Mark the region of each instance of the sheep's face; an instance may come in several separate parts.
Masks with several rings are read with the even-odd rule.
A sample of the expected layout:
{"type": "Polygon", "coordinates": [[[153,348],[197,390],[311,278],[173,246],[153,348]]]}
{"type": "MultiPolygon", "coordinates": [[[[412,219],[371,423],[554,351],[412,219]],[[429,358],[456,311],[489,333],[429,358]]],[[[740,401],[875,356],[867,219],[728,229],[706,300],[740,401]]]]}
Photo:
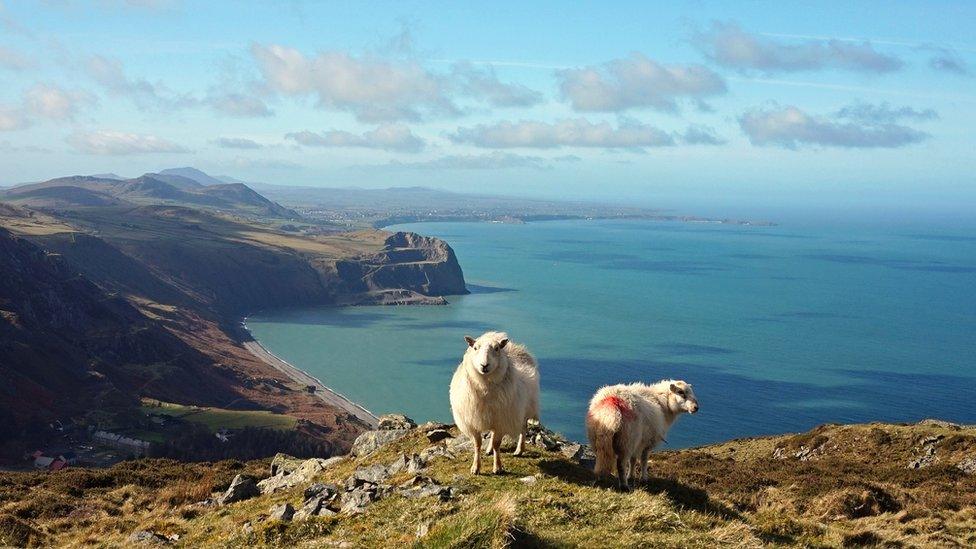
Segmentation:
{"type": "Polygon", "coordinates": [[[482,375],[488,375],[495,371],[500,363],[502,350],[509,341],[507,337],[490,337],[486,334],[476,339],[466,335],[465,338],[469,348],[466,352],[470,357],[470,363],[475,371],[482,375]]]}
{"type": "Polygon", "coordinates": [[[699,409],[699,405],[691,385],[683,381],[675,381],[670,386],[670,390],[671,394],[669,399],[675,410],[679,412],[696,413],[699,409]]]}

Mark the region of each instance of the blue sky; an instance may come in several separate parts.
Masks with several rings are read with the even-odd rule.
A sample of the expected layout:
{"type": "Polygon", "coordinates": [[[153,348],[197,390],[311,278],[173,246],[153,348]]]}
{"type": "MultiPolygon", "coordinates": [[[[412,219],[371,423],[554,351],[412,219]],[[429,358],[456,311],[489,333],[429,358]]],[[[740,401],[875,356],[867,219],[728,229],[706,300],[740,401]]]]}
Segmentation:
{"type": "Polygon", "coordinates": [[[39,180],[67,174],[109,172],[130,176],[167,167],[193,165],[211,173],[270,183],[333,186],[425,185],[464,191],[632,201],[647,204],[778,204],[953,209],[976,202],[976,42],[972,35],[976,4],[969,2],[822,2],[815,7],[781,2],[552,3],[362,2],[218,2],[127,0],[20,2],[0,2],[0,184],[39,180]]]}

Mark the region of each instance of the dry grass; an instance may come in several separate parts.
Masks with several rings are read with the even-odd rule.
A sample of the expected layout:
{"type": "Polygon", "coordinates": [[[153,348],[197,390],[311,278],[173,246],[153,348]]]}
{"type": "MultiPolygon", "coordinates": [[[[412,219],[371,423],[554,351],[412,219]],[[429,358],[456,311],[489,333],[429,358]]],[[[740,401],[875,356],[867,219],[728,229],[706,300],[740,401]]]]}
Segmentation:
{"type": "MultiPolygon", "coordinates": [[[[632,493],[621,493],[596,485],[590,472],[556,455],[532,447],[524,457],[507,459],[507,474],[471,477],[466,471],[468,455],[456,460],[436,458],[423,473],[441,483],[454,485],[460,495],[446,502],[391,496],[372,505],[365,514],[286,523],[266,519],[271,505],[284,502],[300,505],[302,487],[216,509],[192,505],[205,491],[222,488],[241,466],[217,465],[211,479],[202,467],[167,463],[153,482],[144,467],[122,466],[116,471],[75,473],[79,478],[58,480],[38,475],[2,479],[5,492],[20,494],[4,500],[0,513],[0,533],[8,543],[121,546],[129,533],[139,527],[181,536],[177,545],[191,547],[285,546],[318,547],[345,542],[357,547],[715,547],[801,546],[818,547],[869,546],[971,546],[976,543],[976,477],[965,475],[952,465],[976,448],[976,432],[931,426],[827,426],[813,434],[738,441],[712,447],[657,454],[652,461],[652,483],[632,493]],[[938,464],[918,471],[905,468],[921,439],[942,434],[938,464]],[[776,448],[808,448],[811,441],[825,448],[812,460],[773,458],[776,448]],[[46,504],[35,508],[24,500],[41,490],[46,504]],[[532,475],[537,480],[530,484],[519,479],[532,475]]],[[[360,464],[389,463],[402,452],[417,452],[428,445],[421,433],[414,433],[368,457],[344,462],[325,472],[321,481],[340,483],[360,464]]],[[[266,464],[249,464],[245,470],[255,472],[266,464]]],[[[403,473],[390,481],[396,483],[410,477],[403,473]]]]}

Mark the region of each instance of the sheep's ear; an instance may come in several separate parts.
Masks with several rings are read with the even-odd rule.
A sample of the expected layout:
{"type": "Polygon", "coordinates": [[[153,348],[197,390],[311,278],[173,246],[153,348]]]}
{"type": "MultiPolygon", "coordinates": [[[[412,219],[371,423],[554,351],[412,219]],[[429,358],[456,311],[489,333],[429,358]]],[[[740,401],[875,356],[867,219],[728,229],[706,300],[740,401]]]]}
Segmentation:
{"type": "Polygon", "coordinates": [[[508,344],[509,340],[508,338],[504,338],[506,339],[502,339],[499,344],[499,349],[503,348],[508,344]]]}
{"type": "Polygon", "coordinates": [[[467,336],[464,336],[464,339],[467,343],[469,347],[473,347],[473,344],[474,346],[476,340],[473,337],[465,335],[467,336]]]}
{"type": "Polygon", "coordinates": [[[679,394],[679,389],[674,383],[670,384],[670,391],[677,394],[678,392],[679,394]]]}

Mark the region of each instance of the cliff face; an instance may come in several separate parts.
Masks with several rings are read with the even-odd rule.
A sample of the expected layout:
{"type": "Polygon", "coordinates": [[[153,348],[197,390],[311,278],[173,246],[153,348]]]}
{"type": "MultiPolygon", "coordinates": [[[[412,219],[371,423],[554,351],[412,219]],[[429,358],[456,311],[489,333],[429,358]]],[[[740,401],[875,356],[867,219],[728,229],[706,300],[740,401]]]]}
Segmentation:
{"type": "Polygon", "coordinates": [[[345,291],[353,294],[382,292],[392,290],[404,290],[429,297],[467,294],[463,273],[454,253],[448,244],[442,240],[407,232],[396,232],[387,237],[381,251],[353,259],[335,262],[336,273],[342,281],[345,291]]]}

